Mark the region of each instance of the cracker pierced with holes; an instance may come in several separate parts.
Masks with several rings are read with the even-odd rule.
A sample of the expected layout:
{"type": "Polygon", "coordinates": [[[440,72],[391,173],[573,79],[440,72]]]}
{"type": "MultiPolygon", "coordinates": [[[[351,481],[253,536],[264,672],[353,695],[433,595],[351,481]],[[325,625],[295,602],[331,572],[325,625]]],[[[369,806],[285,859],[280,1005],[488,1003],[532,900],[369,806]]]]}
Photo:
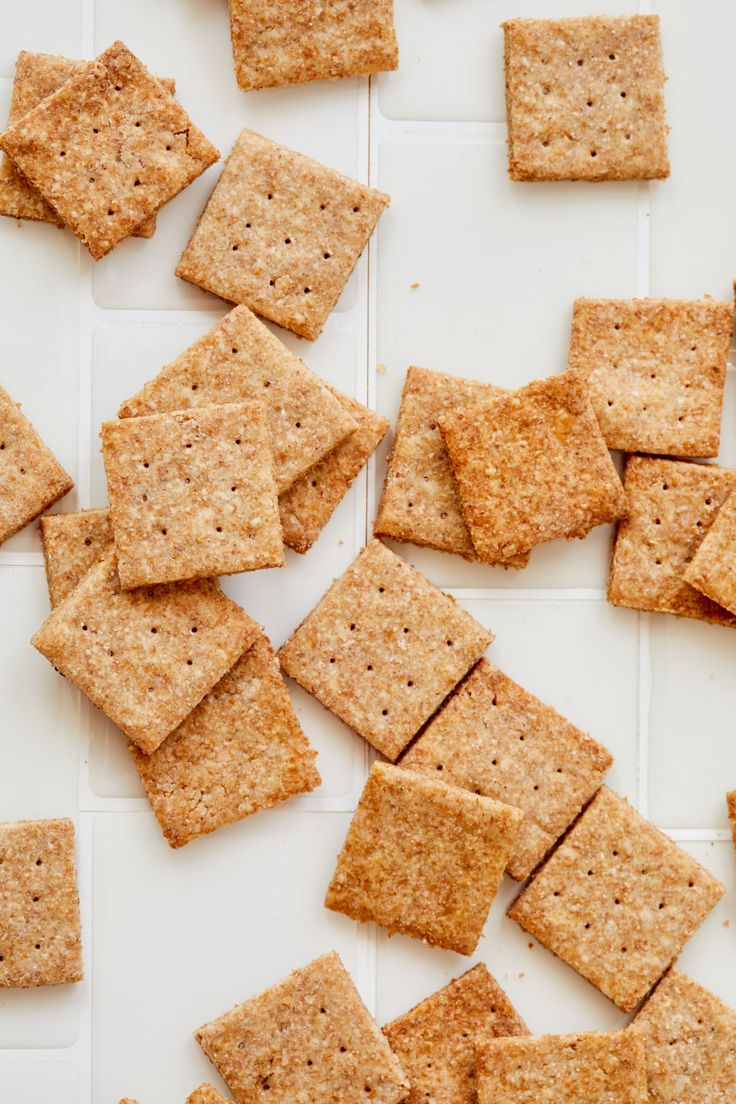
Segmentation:
{"type": "Polygon", "coordinates": [[[525,816],[506,871],[516,880],[526,879],[598,789],[613,760],[608,751],[508,677],[485,659],[481,660],[399,761],[401,766],[520,808],[525,816]]]}
{"type": "Polygon", "coordinates": [[[249,306],[253,311],[310,340],[318,337],[390,197],[246,129],[238,137],[224,170],[175,271],[177,275],[225,299],[249,306]]]}
{"type": "Polygon", "coordinates": [[[79,905],[74,848],[74,828],[71,820],[28,821],[0,824],[0,987],[31,987],[63,984],[80,981],[83,975],[79,905]]]}
{"type": "Polygon", "coordinates": [[[524,817],[518,809],[379,761],[373,765],[347,835],[325,898],[325,906],[362,922],[375,922],[392,934],[399,932],[468,956],[474,952],[524,817]]]}
{"type": "Polygon", "coordinates": [[[479,560],[493,562],[529,551],[538,544],[560,538],[584,537],[594,527],[626,515],[626,497],[599,428],[581,375],[568,372],[529,385],[502,398],[478,403],[440,416],[438,420],[454,471],[461,507],[479,560]]]}
{"type": "Polygon", "coordinates": [[[692,560],[687,566],[683,575],[684,581],[736,617],[736,566],[733,559],[736,554],[736,493],[732,492],[720,508],[692,560]]]}
{"type": "Polygon", "coordinates": [[[104,256],[213,163],[220,155],[167,90],[121,42],[117,42],[80,70],[0,135],[0,147],[10,156],[24,177],[36,188],[70,230],[86,245],[95,260],[104,256]]]}
{"type": "Polygon", "coordinates": [[[113,551],[109,551],[88,572],[72,593],[54,610],[32,639],[32,644],[144,751],[151,754],[172,733],[259,636],[262,628],[209,579],[129,591],[121,590],[113,551]]]}
{"type": "Polygon", "coordinates": [[[682,951],[684,945],[724,893],[724,888],[715,878],[637,812],[627,801],[603,787],[568,835],[508,910],[508,915],[591,982],[624,1011],[632,1011],[682,951]]]}
{"type": "Polygon", "coordinates": [[[267,1089],[269,1104],[291,1104],[298,1100],[328,1100],[334,1104],[352,1104],[363,1098],[383,1104],[399,1104],[409,1091],[407,1081],[387,1042],[364,1005],[337,953],[333,950],[194,1033],[197,1040],[228,1085],[238,1104],[256,1104],[267,1089]]]}
{"type": "Polygon", "coordinates": [[[208,1083],[204,1083],[191,1093],[187,1099],[186,1104],[229,1104],[229,1102],[208,1083]]]}
{"type": "Polygon", "coordinates": [[[660,23],[658,16],[635,15],[620,17],[592,17],[555,20],[515,19],[504,24],[506,89],[510,177],[514,180],[588,180],[661,179],[669,176],[660,23]]]}
{"type": "Polygon", "coordinates": [[[40,530],[49,595],[52,609],[71,593],[89,569],[113,545],[113,534],[108,509],[94,509],[72,513],[48,515],[40,519],[40,530]]]}
{"type": "Polygon", "coordinates": [[[494,636],[455,604],[454,600],[432,585],[425,577],[375,539],[365,547],[345,574],[334,582],[323,598],[278,653],[283,670],[389,759],[395,759],[491,642],[494,636]]]}
{"type": "Polygon", "coordinates": [[[634,456],[627,460],[624,479],[630,510],[628,518],[618,526],[608,586],[608,600],[614,605],[691,617],[730,627],[736,626],[736,617],[685,581],[687,570],[726,499],[736,488],[736,472],[717,466],[634,456]]]}

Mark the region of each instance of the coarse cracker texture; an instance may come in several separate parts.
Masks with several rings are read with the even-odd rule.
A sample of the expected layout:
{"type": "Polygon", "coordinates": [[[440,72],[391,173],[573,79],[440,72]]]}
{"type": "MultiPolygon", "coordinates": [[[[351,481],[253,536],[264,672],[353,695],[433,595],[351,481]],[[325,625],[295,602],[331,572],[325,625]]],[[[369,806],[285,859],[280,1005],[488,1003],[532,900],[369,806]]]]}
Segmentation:
{"type": "Polygon", "coordinates": [[[406,1104],[477,1104],[475,1045],[485,1039],[500,1036],[527,1035],[527,1029],[506,995],[484,965],[480,963],[382,1029],[412,1084],[406,1104]]]}
{"type": "Polygon", "coordinates": [[[398,45],[394,27],[393,0],[230,0],[230,24],[235,72],[239,86],[246,90],[286,85],[316,80],[330,80],[398,69],[398,45]]]}
{"type": "Polygon", "coordinates": [[[682,951],[684,945],[723,894],[724,886],[620,797],[604,786],[566,837],[508,910],[509,916],[592,983],[624,1011],[632,1011],[682,951]]]}
{"type": "Polygon", "coordinates": [[[0,976],[0,987],[30,987],[54,985],[80,981],[83,975],[80,921],[74,846],[74,828],[70,819],[38,821],[22,821],[0,824],[0,976]]]}
{"type": "Polygon", "coordinates": [[[118,726],[129,739],[150,754],[173,732],[262,632],[261,627],[209,579],[129,591],[121,590],[113,551],[109,551],[88,572],[73,592],[53,611],[32,639],[32,644],[118,726]]]}
{"type": "Polygon", "coordinates": [[[736,848],[736,790],[728,792],[726,796],[728,814],[731,826],[734,845],[736,848]]]}
{"type": "Polygon", "coordinates": [[[401,766],[520,808],[525,816],[506,871],[516,880],[526,879],[599,788],[613,760],[609,752],[551,708],[534,697],[488,661],[482,658],[399,761],[401,766]]]}
{"type": "Polygon", "coordinates": [[[392,934],[401,933],[467,956],[474,952],[524,816],[518,809],[379,761],[372,768],[350,826],[324,904],[361,922],[375,922],[392,934]]]}
{"type": "Polygon", "coordinates": [[[219,158],[219,154],[167,90],[121,42],[116,42],[97,58],[86,64],[64,84],[0,135],[0,147],[10,156],[25,178],[41,193],[67,227],[86,245],[94,259],[99,260],[219,158]]]}
{"type": "Polygon", "coordinates": [[[736,487],[736,471],[715,466],[637,456],[631,456],[627,462],[623,479],[630,508],[629,517],[618,525],[608,586],[608,600],[614,605],[691,617],[730,627],[736,627],[736,617],[690,585],[683,577],[722,505],[736,487]]]}
{"type": "Polygon", "coordinates": [[[683,575],[684,581],[736,617],[736,568],[733,563],[736,550],[736,492],[732,492],[720,508],[692,560],[687,566],[683,575]]]}
{"type": "Polygon", "coordinates": [[[658,15],[635,15],[615,18],[601,16],[556,20],[515,19],[504,24],[509,170],[512,181],[661,179],[669,176],[660,23],[658,15]]]}
{"type": "Polygon", "coordinates": [[[207,1083],[204,1083],[193,1091],[187,1099],[186,1104],[229,1104],[228,1100],[207,1083]]]}
{"type": "Polygon", "coordinates": [[[661,299],[604,300],[579,299],[574,304],[569,367],[580,371],[587,381],[591,401],[608,447],[625,451],[694,457],[716,457],[719,451],[722,408],[734,304],[710,300],[684,301],[661,299]]]}
{"type": "Polygon", "coordinates": [[[242,402],[102,423],[101,436],[120,580],[124,589],[195,578],[203,578],[284,565],[283,546],[272,466],[271,443],[265,407],[260,403],[242,402]]]}
{"type": "Polygon", "coordinates": [[[176,849],[196,838],[317,787],[321,780],[315,766],[316,756],[298,722],[269,640],[262,634],[176,730],[149,756],[131,744],[130,749],[142,782],[168,843],[176,849]]]}
{"type": "Polygon", "coordinates": [[[196,408],[203,405],[258,401],[266,405],[273,450],[273,469],[277,492],[281,494],[323,457],[357,428],[357,423],[327,385],[294,354],[245,306],[235,308],[120,407],[119,414],[122,418],[196,408]]]}
{"type": "Polygon", "coordinates": [[[52,609],[71,593],[89,569],[113,545],[113,534],[108,509],[94,509],[72,513],[47,515],[40,519],[40,533],[50,600],[52,609]]]}
{"type": "Polygon", "coordinates": [[[249,306],[253,311],[312,341],[318,337],[390,197],[342,175],[336,171],[245,129],[236,141],[221,176],[176,269],[177,275],[227,300],[249,306]]]}
{"type": "Polygon", "coordinates": [[[395,759],[492,641],[494,636],[415,569],[386,548],[379,540],[373,540],[365,547],[344,575],[333,583],[323,598],[278,653],[283,670],[388,758],[395,759]]]}
{"type": "Polygon", "coordinates": [[[73,480],[64,470],[11,397],[0,386],[0,544],[6,540],[66,494],[74,485],[73,480]]]}
{"type": "Polygon", "coordinates": [[[627,507],[625,494],[603,439],[581,375],[569,371],[531,384],[502,398],[486,401],[442,415],[438,419],[455,475],[461,506],[478,558],[488,563],[523,553],[544,542],[560,538],[584,537],[595,526],[624,517],[627,507]]]}
{"type": "Polygon", "coordinates": [[[407,1081],[385,1038],[369,1013],[336,952],[332,951],[292,973],[289,977],[194,1033],[204,1052],[226,1081],[238,1104],[262,1103],[264,1090],[268,1090],[268,1104],[292,1104],[296,1101],[329,1101],[333,1104],[351,1104],[364,1099],[383,1104],[400,1104],[408,1090],[407,1081]]]}

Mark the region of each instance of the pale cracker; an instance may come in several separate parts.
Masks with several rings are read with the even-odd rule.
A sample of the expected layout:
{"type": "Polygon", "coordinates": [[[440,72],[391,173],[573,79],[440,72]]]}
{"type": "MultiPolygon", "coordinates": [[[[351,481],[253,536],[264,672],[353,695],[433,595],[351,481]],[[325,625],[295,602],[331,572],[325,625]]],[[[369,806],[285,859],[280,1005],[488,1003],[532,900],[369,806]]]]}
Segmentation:
{"type": "Polygon", "coordinates": [[[40,530],[50,602],[53,608],[71,593],[89,569],[113,545],[113,534],[108,509],[94,509],[72,513],[47,515],[40,519],[40,530]]]}
{"type": "Polygon", "coordinates": [[[685,582],[696,589],[728,612],[736,616],[736,492],[732,491],[718,511],[712,524],[683,574],[685,582]]]}
{"type": "Polygon", "coordinates": [[[228,1100],[207,1083],[204,1083],[193,1091],[187,1099],[186,1104],[229,1104],[228,1100]]]}

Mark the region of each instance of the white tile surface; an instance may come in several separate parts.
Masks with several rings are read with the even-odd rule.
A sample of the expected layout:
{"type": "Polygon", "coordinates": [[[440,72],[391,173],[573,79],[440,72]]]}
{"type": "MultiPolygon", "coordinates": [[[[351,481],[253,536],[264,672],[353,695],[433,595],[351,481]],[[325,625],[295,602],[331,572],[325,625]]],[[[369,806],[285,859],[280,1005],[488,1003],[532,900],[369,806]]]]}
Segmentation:
{"type": "Polygon", "coordinates": [[[0,1099],[7,1100],[9,1104],[40,1104],[47,1101],[56,1104],[78,1104],[80,1078],[76,1069],[68,1063],[56,1062],[36,1063],[20,1061],[0,1065],[0,1099]]]}
{"type": "Polygon", "coordinates": [[[62,54],[69,57],[79,56],[81,49],[82,15],[82,0],[22,0],[18,3],[3,0],[3,32],[0,38],[0,77],[13,77],[17,54],[22,49],[41,52],[62,54]]]}

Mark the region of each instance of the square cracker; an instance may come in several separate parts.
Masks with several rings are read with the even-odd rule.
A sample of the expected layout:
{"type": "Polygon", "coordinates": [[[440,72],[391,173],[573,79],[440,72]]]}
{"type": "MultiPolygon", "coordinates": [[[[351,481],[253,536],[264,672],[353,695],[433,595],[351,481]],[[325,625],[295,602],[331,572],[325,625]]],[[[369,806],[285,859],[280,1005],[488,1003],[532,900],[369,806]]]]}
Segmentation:
{"type": "Polygon", "coordinates": [[[34,636],[31,643],[145,752],[151,753],[173,732],[262,632],[260,627],[210,579],[128,591],[121,590],[113,551],[109,552],[90,569],[74,591],[55,609],[34,636]]]}
{"type": "Polygon", "coordinates": [[[242,402],[102,423],[101,436],[120,580],[124,589],[194,578],[203,578],[283,565],[283,547],[272,468],[271,445],[265,408],[261,403],[242,402]]]}
{"type": "Polygon", "coordinates": [[[74,828],[71,820],[22,821],[0,825],[0,987],[31,987],[61,984],[80,981],[83,975],[79,907],[74,850],[74,828]]]}
{"type": "Polygon", "coordinates": [[[623,479],[629,503],[629,517],[618,526],[608,586],[608,599],[612,604],[636,609],[676,614],[736,628],[736,617],[690,585],[683,577],[723,503],[736,487],[736,471],[715,466],[637,456],[631,456],[627,462],[623,479]]]}
{"type": "Polygon", "coordinates": [[[100,259],[219,158],[218,152],[191,121],[176,99],[121,42],[116,42],[97,58],[87,63],[65,83],[0,135],[0,147],[10,156],[25,178],[38,190],[72,232],[86,245],[94,259],[100,259]]]}
{"type": "Polygon", "coordinates": [[[705,536],[683,574],[684,581],[736,617],[736,570],[734,563],[736,552],[736,492],[732,492],[720,508],[705,536]]]}
{"type": "Polygon", "coordinates": [[[230,26],[236,76],[240,87],[249,90],[320,80],[358,76],[398,69],[398,46],[394,26],[392,0],[293,0],[230,0],[230,26]]]}
{"type": "Polygon", "coordinates": [[[669,177],[660,25],[659,16],[635,15],[615,18],[601,16],[555,20],[515,19],[504,24],[506,91],[510,177],[514,180],[568,180],[657,179],[669,177]]]}
{"type": "Polygon", "coordinates": [[[221,176],[176,269],[177,275],[227,300],[249,306],[253,311],[312,341],[319,335],[390,197],[246,129],[236,141],[221,176]]]}
{"type": "Polygon", "coordinates": [[[40,530],[50,602],[53,608],[71,593],[89,569],[113,545],[113,534],[108,509],[94,509],[74,513],[46,515],[40,519],[40,530]]]}
{"type": "Polygon", "coordinates": [[[468,956],[475,950],[524,816],[518,809],[379,761],[372,768],[350,826],[324,904],[361,922],[375,922],[392,934],[399,932],[468,956]]]}
{"type": "Polygon", "coordinates": [[[0,386],[0,544],[66,494],[75,484],[57,461],[18,406],[0,386]]]}
{"type": "Polygon", "coordinates": [[[456,605],[455,601],[375,539],[366,546],[343,576],[334,582],[323,598],[282,647],[279,656],[283,670],[388,758],[394,760],[488,646],[494,636],[456,605]]]}
{"type": "Polygon", "coordinates": [[[400,760],[401,766],[520,808],[525,816],[506,871],[518,881],[527,878],[599,788],[613,758],[607,750],[509,678],[485,659],[481,659],[400,760]]]}
{"type": "Polygon", "coordinates": [[[644,818],[625,800],[603,786],[576,824],[510,908],[507,914],[627,1012],[632,1011],[667,969],[724,892],[724,887],[708,872],[644,818]]]}
{"type": "Polygon", "coordinates": [[[527,1029],[506,995],[482,962],[420,1003],[404,1015],[384,1026],[383,1030],[409,1079],[412,1088],[404,1104],[477,1104],[475,1045],[486,1039],[499,1036],[527,1035],[527,1029]]]}
{"type": "Polygon", "coordinates": [[[388,1044],[363,1003],[337,953],[333,951],[292,973],[289,977],[194,1033],[204,1052],[226,1081],[238,1104],[257,1104],[267,1089],[269,1104],[293,1104],[298,1100],[328,1100],[333,1104],[353,1104],[361,1098],[383,1104],[400,1104],[409,1089],[403,1073],[388,1044]]]}
{"type": "Polygon", "coordinates": [[[626,514],[626,497],[600,431],[582,376],[570,371],[531,384],[502,398],[486,401],[441,415],[438,420],[453,467],[464,518],[479,559],[490,562],[526,552],[540,543],[560,538],[584,537],[596,525],[616,520],[626,514]]]}
{"type": "Polygon", "coordinates": [[[663,299],[602,300],[578,299],[574,304],[569,367],[580,371],[587,381],[591,401],[608,448],[630,451],[694,457],[713,457],[718,455],[724,390],[734,305],[710,300],[682,301],[663,299]]]}
{"type": "Polygon", "coordinates": [[[229,1104],[228,1100],[207,1083],[204,1083],[193,1091],[187,1099],[186,1104],[229,1104]]]}
{"type": "Polygon", "coordinates": [[[273,449],[273,473],[279,495],[357,428],[357,423],[327,385],[294,354],[245,306],[235,308],[175,360],[166,366],[118,411],[121,418],[196,408],[201,405],[259,401],[266,406],[273,449]]]}

